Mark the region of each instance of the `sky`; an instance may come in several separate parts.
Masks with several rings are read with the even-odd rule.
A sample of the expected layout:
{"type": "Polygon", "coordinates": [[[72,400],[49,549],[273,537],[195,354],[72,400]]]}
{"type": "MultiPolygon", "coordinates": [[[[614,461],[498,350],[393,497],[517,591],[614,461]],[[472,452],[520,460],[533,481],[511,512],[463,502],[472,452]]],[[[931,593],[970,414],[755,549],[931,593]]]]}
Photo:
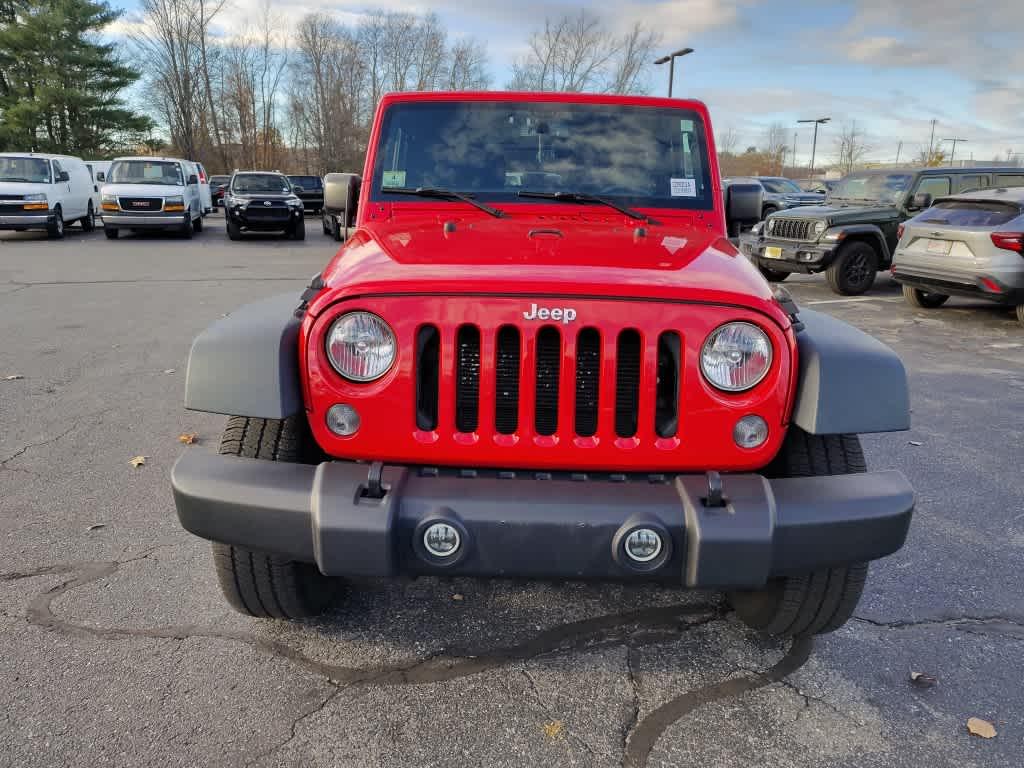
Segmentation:
{"type": "MultiPolygon", "coordinates": [[[[990,160],[1011,150],[1024,162],[1024,50],[1019,37],[1024,25],[1024,0],[986,0],[984,4],[949,0],[851,0],[842,2],[791,0],[593,0],[584,7],[612,27],[625,29],[641,19],[662,33],[661,53],[692,46],[694,54],[677,60],[674,96],[698,98],[709,106],[717,135],[731,128],[738,134],[740,147],[762,144],[767,127],[778,120],[796,134],[796,163],[805,165],[810,161],[812,126],[795,123],[800,118],[831,117],[832,122],[819,129],[816,166],[833,158],[841,127],[853,121],[865,134],[869,160],[884,162],[911,159],[927,146],[934,119],[936,142],[954,137],[968,140],[957,145],[956,158],[990,160]]],[[[270,0],[273,11],[292,21],[313,10],[334,13],[343,21],[354,22],[369,9],[437,13],[453,38],[471,36],[487,44],[494,87],[503,87],[532,32],[547,18],[578,12],[583,6],[560,0],[407,0],[270,0]]],[[[267,0],[229,0],[223,21],[225,29],[238,29],[267,0]]],[[[653,95],[667,92],[668,68],[650,65],[645,74],[653,95]]],[[[132,20],[138,0],[114,0],[132,20]]]]}

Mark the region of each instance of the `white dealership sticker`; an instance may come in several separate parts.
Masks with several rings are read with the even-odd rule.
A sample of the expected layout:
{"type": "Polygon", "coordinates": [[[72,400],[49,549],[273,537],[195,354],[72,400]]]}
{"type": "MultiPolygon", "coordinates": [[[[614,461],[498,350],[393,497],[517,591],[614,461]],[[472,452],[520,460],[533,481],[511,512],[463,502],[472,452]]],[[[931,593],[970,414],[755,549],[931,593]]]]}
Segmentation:
{"type": "Polygon", "coordinates": [[[406,184],[406,172],[403,170],[398,170],[394,171],[383,171],[382,187],[386,188],[391,187],[403,188],[406,184]]]}
{"type": "Polygon", "coordinates": [[[672,197],[696,197],[696,188],[695,179],[683,178],[670,178],[670,193],[672,197]]]}

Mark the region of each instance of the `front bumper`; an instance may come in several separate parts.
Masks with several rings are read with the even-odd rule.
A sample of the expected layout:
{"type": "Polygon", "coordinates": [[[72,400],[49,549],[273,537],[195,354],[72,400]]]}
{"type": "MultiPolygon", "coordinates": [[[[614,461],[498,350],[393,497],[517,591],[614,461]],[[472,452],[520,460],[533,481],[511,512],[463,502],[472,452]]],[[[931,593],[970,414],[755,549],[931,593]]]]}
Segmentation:
{"type": "Polygon", "coordinates": [[[740,251],[756,265],[781,272],[816,273],[825,270],[832,261],[837,244],[823,240],[815,242],[774,239],[748,233],[740,237],[740,251]],[[766,253],[778,254],[767,257],[766,253]]]}
{"type": "Polygon", "coordinates": [[[150,214],[104,213],[101,217],[105,227],[149,229],[156,228],[179,228],[185,223],[185,212],[172,212],[174,213],[150,214]]]}
{"type": "Polygon", "coordinates": [[[18,214],[0,215],[0,228],[9,229],[15,228],[19,229],[40,228],[44,228],[54,220],[52,214],[46,213],[41,213],[37,214],[18,214]]]}
{"type": "Polygon", "coordinates": [[[371,498],[367,464],[329,462],[314,466],[223,456],[190,449],[172,468],[173,493],[181,525],[200,537],[315,563],[324,574],[335,576],[460,575],[558,579],[653,580],[700,588],[755,589],[771,577],[880,558],[901,548],[907,533],[914,504],[914,492],[903,475],[895,471],[839,476],[768,480],[755,473],[723,476],[724,506],[706,507],[707,481],[703,475],[651,476],[636,480],[621,476],[599,481],[579,474],[559,479],[543,473],[453,471],[451,475],[391,465],[383,469],[383,498],[371,498]],[[421,543],[425,527],[439,520],[458,528],[463,543],[457,554],[443,561],[428,554],[421,543]],[[663,552],[649,564],[632,564],[622,546],[630,529],[648,527],[663,535],[663,552]]]}
{"type": "Polygon", "coordinates": [[[226,215],[243,229],[251,231],[281,231],[290,228],[304,216],[303,208],[289,208],[286,213],[279,214],[275,211],[274,215],[266,216],[251,216],[244,210],[227,210],[226,215]]]}

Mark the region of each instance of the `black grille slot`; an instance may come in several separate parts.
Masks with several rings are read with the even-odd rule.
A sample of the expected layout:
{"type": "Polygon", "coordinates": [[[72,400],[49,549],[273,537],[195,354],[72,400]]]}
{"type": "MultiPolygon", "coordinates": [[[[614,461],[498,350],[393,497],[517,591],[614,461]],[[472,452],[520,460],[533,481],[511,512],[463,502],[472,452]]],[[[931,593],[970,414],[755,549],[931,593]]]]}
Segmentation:
{"type": "Polygon", "coordinates": [[[575,396],[575,431],[577,435],[588,437],[594,435],[597,430],[600,368],[600,335],[596,328],[583,328],[577,338],[575,396]]]}
{"type": "Polygon", "coordinates": [[[416,422],[419,429],[429,431],[436,429],[438,418],[439,366],[440,338],[438,329],[434,326],[422,326],[417,333],[415,367],[416,365],[416,422]]]}
{"type": "Polygon", "coordinates": [[[620,333],[617,341],[615,422],[616,434],[620,437],[632,437],[637,433],[640,376],[641,364],[641,342],[639,332],[628,328],[620,333]]]}
{"type": "Polygon", "coordinates": [[[455,420],[457,430],[461,432],[475,432],[479,424],[480,345],[480,330],[474,326],[464,325],[458,329],[456,341],[456,399],[455,420]]]}
{"type": "Polygon", "coordinates": [[[798,240],[808,240],[812,222],[808,220],[798,219],[790,219],[778,217],[773,217],[769,220],[771,224],[768,232],[769,236],[785,239],[798,240]]]}
{"type": "Polygon", "coordinates": [[[659,335],[658,346],[656,398],[655,430],[658,437],[671,437],[677,434],[679,418],[679,398],[680,354],[680,336],[674,332],[666,332],[659,335]]]}
{"type": "Polygon", "coordinates": [[[503,326],[497,334],[495,365],[496,382],[495,401],[495,427],[497,432],[503,434],[514,434],[518,427],[519,391],[521,345],[519,329],[511,326],[503,326]]]}
{"type": "Polygon", "coordinates": [[[559,380],[561,357],[561,341],[559,331],[553,327],[547,326],[538,331],[536,342],[535,420],[535,430],[540,435],[552,435],[557,431],[558,419],[559,380]]]}

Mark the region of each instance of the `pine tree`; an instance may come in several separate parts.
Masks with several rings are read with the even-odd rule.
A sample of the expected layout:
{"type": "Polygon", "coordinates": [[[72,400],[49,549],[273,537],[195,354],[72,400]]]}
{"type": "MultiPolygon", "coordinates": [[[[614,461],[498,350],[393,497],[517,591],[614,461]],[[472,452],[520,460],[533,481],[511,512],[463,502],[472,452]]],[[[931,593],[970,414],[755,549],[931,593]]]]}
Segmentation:
{"type": "Polygon", "coordinates": [[[122,14],[105,3],[92,0],[0,0],[0,150],[60,152],[93,158],[137,143],[152,127],[151,121],[128,108],[121,97],[124,90],[140,76],[120,61],[114,45],[100,41],[99,32],[122,14]]]}

